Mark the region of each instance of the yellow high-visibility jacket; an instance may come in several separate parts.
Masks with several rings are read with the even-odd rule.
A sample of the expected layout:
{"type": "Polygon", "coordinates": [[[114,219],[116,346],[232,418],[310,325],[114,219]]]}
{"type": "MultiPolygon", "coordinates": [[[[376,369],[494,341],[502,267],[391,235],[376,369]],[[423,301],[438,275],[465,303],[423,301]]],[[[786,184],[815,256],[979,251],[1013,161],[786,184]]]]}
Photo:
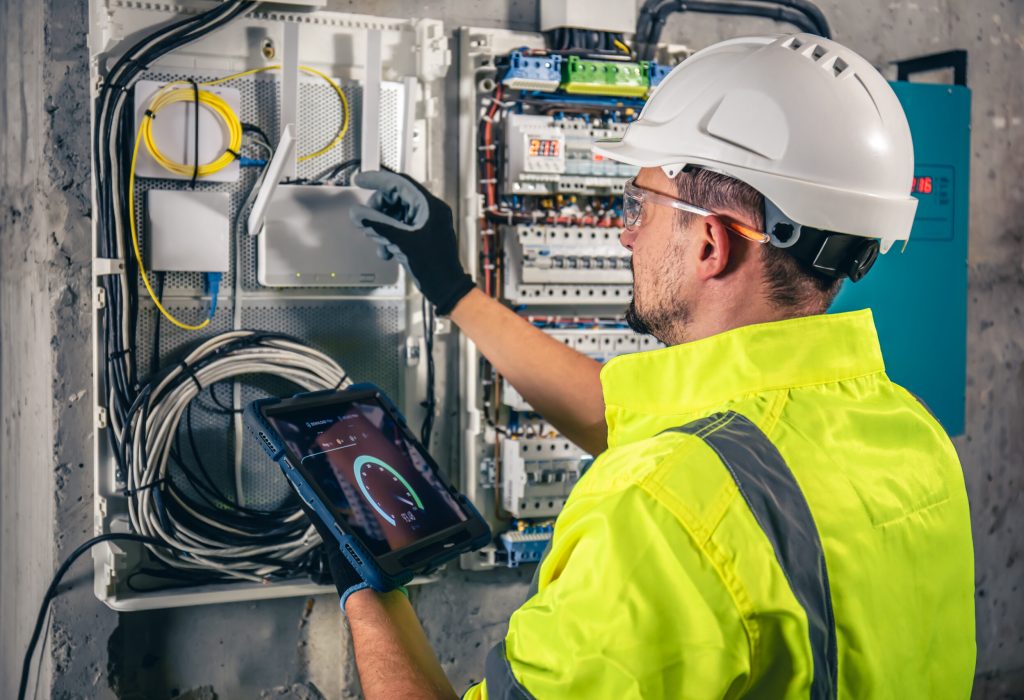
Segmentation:
{"type": "Polygon", "coordinates": [[[466,698],[721,698],[908,699],[969,698],[975,663],[973,553],[964,477],[953,447],[940,425],[912,395],[887,379],[870,311],[752,325],[684,345],[614,358],[602,371],[610,445],[578,482],[556,523],[550,548],[538,571],[535,593],[511,618],[506,639],[488,655],[484,682],[469,689],[466,698]]]}

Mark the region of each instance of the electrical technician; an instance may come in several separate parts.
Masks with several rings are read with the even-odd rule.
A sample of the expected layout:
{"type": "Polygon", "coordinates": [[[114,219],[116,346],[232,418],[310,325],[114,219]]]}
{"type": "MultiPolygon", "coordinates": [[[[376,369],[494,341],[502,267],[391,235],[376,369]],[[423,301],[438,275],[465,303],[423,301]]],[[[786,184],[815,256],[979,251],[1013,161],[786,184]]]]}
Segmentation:
{"type": "MultiPolygon", "coordinates": [[[[688,58],[665,79],[619,142],[598,144],[598,153],[642,168],[625,189],[623,243],[632,253],[634,296],[626,317],[635,331],[653,334],[669,348],[619,357],[602,366],[548,336],[475,287],[459,261],[451,209],[407,177],[381,172],[362,173],[355,182],[378,192],[352,215],[406,264],[424,295],[455,322],[533,407],[568,437],[598,457],[571,493],[527,601],[511,617],[507,637],[488,654],[482,682],[465,697],[692,698],[967,698],[975,664],[972,541],[963,475],[954,448],[926,407],[887,378],[870,311],[824,316],[845,277],[859,281],[880,253],[908,239],[916,206],[909,194],[914,158],[907,120],[889,85],[869,63],[838,43],[803,34],[723,41],[688,58]]],[[[363,590],[349,596],[346,607],[363,689],[368,698],[455,697],[404,595],[363,590]]],[[[340,591],[358,583],[340,555],[331,566],[340,591]]]]}

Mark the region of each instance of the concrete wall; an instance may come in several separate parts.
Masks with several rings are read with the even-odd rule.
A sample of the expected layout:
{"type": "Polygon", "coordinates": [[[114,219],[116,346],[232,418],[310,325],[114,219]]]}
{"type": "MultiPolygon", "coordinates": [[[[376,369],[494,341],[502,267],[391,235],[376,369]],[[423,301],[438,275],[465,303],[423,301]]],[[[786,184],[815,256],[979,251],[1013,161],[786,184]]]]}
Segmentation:
{"type": "MultiPolygon", "coordinates": [[[[91,532],[90,369],[87,356],[89,272],[88,105],[85,3],[79,0],[1,1],[0,20],[4,83],[0,99],[0,222],[0,404],[3,408],[0,463],[0,697],[13,697],[22,655],[39,600],[55,564],[91,532]]],[[[975,94],[971,206],[968,432],[957,441],[972,502],[978,581],[978,698],[1024,697],[1024,617],[1021,486],[1024,470],[1024,225],[1024,191],[1017,181],[1024,173],[1024,80],[1024,4],[1005,0],[920,0],[913,2],[820,0],[838,38],[876,63],[951,48],[970,50],[969,82],[975,94]]],[[[331,596],[116,615],[92,598],[88,565],[75,567],[56,606],[36,697],[337,698],[358,696],[347,631],[331,596]]],[[[523,571],[480,576],[451,570],[442,582],[414,591],[413,601],[457,689],[480,677],[487,649],[503,635],[505,620],[527,591],[523,571]]],[[[449,24],[534,29],[538,18],[535,0],[331,1],[328,9],[408,17],[439,17],[449,24]]],[[[664,38],[699,47],[733,34],[777,30],[771,22],[682,16],[670,20],[664,38]]],[[[449,115],[456,113],[453,69],[447,94],[449,115]]],[[[448,162],[456,162],[454,128],[447,133],[448,162]]]]}

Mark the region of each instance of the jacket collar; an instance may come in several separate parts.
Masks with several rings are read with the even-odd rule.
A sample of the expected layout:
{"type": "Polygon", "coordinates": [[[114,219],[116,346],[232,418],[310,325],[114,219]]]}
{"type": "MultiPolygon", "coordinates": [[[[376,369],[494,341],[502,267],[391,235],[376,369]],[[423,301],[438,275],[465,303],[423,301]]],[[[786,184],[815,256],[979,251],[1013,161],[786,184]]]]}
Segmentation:
{"type": "Polygon", "coordinates": [[[667,348],[615,357],[603,367],[601,374],[609,433],[608,444],[612,447],[641,439],[717,410],[736,399],[774,390],[840,381],[884,371],[883,360],[870,309],[848,313],[819,315],[741,327],[704,339],[667,348]]]}

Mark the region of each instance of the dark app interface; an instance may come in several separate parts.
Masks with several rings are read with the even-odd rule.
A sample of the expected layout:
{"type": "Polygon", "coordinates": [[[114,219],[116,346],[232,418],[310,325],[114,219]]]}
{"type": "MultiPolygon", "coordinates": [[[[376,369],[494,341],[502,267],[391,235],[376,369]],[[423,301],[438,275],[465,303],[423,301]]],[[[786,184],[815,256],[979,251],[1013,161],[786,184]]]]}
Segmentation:
{"type": "Polygon", "coordinates": [[[314,480],[331,508],[344,517],[349,528],[356,532],[374,554],[381,554],[407,546],[466,520],[467,516],[434,474],[418,450],[406,440],[400,428],[379,403],[372,399],[336,406],[323,406],[267,417],[285,442],[292,458],[301,462],[303,472],[314,480]]]}

